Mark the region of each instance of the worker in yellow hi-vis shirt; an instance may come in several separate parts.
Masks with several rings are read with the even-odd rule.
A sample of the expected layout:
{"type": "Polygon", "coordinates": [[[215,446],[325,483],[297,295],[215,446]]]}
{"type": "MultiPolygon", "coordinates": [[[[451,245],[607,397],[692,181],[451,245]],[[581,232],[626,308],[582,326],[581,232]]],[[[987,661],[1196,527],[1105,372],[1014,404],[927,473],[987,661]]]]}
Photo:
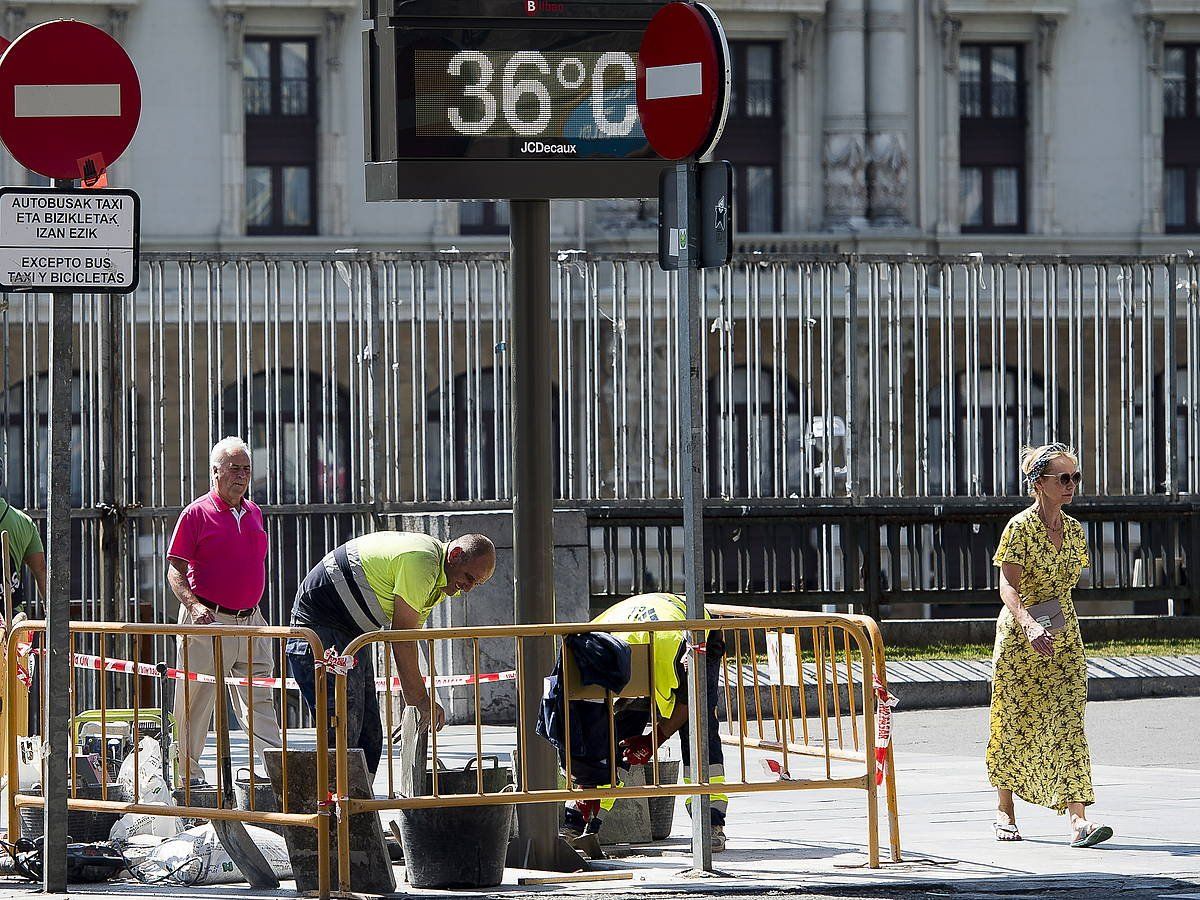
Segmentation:
{"type": "MultiPolygon", "coordinates": [[[[617,701],[613,721],[622,756],[621,767],[649,762],[655,750],[678,731],[686,783],[691,781],[686,664],[686,631],[678,630],[621,632],[614,635],[631,644],[652,644],[653,681],[658,715],[657,733],[644,733],[650,721],[649,698],[624,698],[617,701]]],[[[631,597],[612,606],[591,621],[597,625],[651,621],[685,621],[686,599],[671,593],[650,593],[631,597]]],[[[708,741],[711,783],[724,783],[725,777],[716,710],[724,645],[720,630],[709,631],[706,642],[706,671],[709,706],[708,741]]],[[[601,801],[577,801],[567,804],[565,832],[568,838],[600,832],[600,810],[612,809],[613,799],[601,801]]],[[[573,749],[572,774],[580,787],[595,787],[608,780],[610,768],[606,757],[581,765],[573,749]]],[[[725,822],[729,796],[721,793],[711,795],[712,848],[715,853],[725,849],[725,822]]],[[[607,721],[605,717],[602,747],[609,747],[607,721]]]]}
{"type": "MultiPolygon", "coordinates": [[[[423,627],[434,607],[488,581],[495,572],[496,552],[492,541],[482,534],[466,534],[446,544],[424,534],[384,531],[358,536],[330,552],[310,571],[298,589],[291,613],[291,626],[311,628],[327,650],[343,649],[359,635],[381,629],[405,630],[423,627]]],[[[369,774],[376,774],[384,743],[374,675],[373,647],[365,646],[357,653],[355,665],[345,674],[347,699],[346,726],[350,748],[362,748],[369,774]]],[[[441,705],[432,700],[433,686],[427,688],[419,666],[416,642],[408,641],[391,643],[404,703],[416,709],[419,729],[441,730],[445,721],[441,705]]],[[[289,667],[310,710],[315,702],[316,664],[309,643],[293,637],[286,645],[289,667]]],[[[335,708],[334,676],[330,672],[327,693],[331,747],[335,708]]]]}

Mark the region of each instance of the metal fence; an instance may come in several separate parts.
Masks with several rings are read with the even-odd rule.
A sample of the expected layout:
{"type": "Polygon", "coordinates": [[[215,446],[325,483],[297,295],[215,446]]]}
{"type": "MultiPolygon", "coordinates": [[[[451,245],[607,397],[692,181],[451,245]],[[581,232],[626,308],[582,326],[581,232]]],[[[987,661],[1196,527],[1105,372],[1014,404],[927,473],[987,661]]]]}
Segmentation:
{"type": "MultiPolygon", "coordinates": [[[[793,507],[796,516],[829,515],[805,540],[790,539],[795,591],[858,590],[845,573],[878,569],[879,592],[975,589],[988,533],[945,545],[938,509],[966,502],[973,518],[1011,509],[1018,494],[1017,457],[1021,444],[1066,439],[1082,452],[1085,502],[1130,498],[1092,537],[1116,561],[1097,570],[1102,586],[1180,584],[1196,530],[1193,498],[1200,487],[1200,264],[1189,258],[817,256],[751,255],[703,278],[708,341],[702,355],[708,496],[727,510],[793,507]],[[1157,516],[1186,518],[1173,556],[1146,550],[1156,539],[1136,520],[1147,503],[1157,516]],[[858,528],[878,518],[878,538],[856,540],[867,562],[846,564],[842,526],[858,528]]],[[[331,546],[393,514],[429,508],[507,506],[512,493],[507,256],[494,253],[336,253],[322,254],[144,254],[143,287],[133,296],[79,295],[75,326],[80,359],[75,406],[72,483],[81,617],[161,621],[167,607],[162,574],[164,548],[179,508],[208,488],[208,447],[225,433],[244,435],[254,451],[254,497],[265,506],[271,530],[271,617],[281,622],[296,579],[331,546]]],[[[557,254],[554,318],[555,489],[562,503],[639,515],[678,504],[675,283],[648,255],[567,252],[557,254]]],[[[9,294],[0,310],[4,494],[37,516],[44,507],[49,297],[9,294]]]]}

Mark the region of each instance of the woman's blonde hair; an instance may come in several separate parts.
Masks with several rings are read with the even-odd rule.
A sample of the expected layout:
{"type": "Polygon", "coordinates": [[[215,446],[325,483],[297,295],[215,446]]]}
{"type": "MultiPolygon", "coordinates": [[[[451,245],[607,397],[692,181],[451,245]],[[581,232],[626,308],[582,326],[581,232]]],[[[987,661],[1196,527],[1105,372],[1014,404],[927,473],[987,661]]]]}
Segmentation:
{"type": "Polygon", "coordinates": [[[1023,447],[1020,452],[1020,466],[1027,493],[1031,496],[1036,496],[1035,483],[1052,461],[1059,458],[1067,458],[1078,468],[1079,462],[1076,451],[1069,445],[1058,442],[1035,447],[1027,446],[1023,447]]]}

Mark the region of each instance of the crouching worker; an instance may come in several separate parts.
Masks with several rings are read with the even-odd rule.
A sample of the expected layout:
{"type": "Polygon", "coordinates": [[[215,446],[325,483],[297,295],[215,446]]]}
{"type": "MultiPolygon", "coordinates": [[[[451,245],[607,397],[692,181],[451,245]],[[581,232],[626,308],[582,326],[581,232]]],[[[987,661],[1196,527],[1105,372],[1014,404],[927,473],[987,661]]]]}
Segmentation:
{"type": "MultiPolygon", "coordinates": [[[[496,561],[494,544],[485,536],[471,533],[446,544],[424,534],[383,531],[357,537],[327,554],[308,574],[298,589],[291,613],[291,625],[312,628],[326,649],[336,655],[361,634],[382,629],[413,629],[423,627],[434,607],[449,598],[464,594],[493,577],[496,561]]],[[[373,647],[367,645],[356,654],[354,665],[346,672],[348,747],[363,749],[369,773],[374,776],[382,754],[383,736],[373,665],[373,647]]],[[[417,711],[420,729],[440,730],[444,723],[443,708],[431,699],[419,666],[416,641],[391,643],[403,700],[417,711]]],[[[315,663],[308,642],[293,637],[286,645],[289,667],[310,710],[315,704],[315,663]]],[[[327,702],[330,719],[329,740],[333,746],[335,690],[331,673],[327,687],[327,702]]]]}
{"type": "MultiPolygon", "coordinates": [[[[679,732],[685,782],[691,782],[686,631],[680,630],[577,634],[567,639],[585,683],[597,684],[615,692],[623,688],[629,679],[629,645],[652,644],[651,661],[658,718],[656,734],[646,733],[651,720],[650,698],[618,698],[614,704],[613,725],[620,758],[617,762],[619,772],[651,761],[656,749],[679,732]],[[626,647],[623,659],[619,649],[626,647]]],[[[606,704],[572,700],[570,710],[571,732],[571,775],[579,788],[608,787],[612,775],[608,752],[611,745],[606,704]]],[[[663,592],[635,596],[616,604],[592,620],[594,625],[686,620],[686,600],[680,596],[663,592]]],[[[708,698],[708,742],[710,783],[725,782],[716,708],[724,645],[720,630],[708,632],[705,657],[708,698]]],[[[573,842],[583,836],[599,834],[603,812],[612,808],[614,799],[569,802],[566,807],[564,838],[573,842]]],[[[555,684],[543,704],[537,731],[557,746],[561,765],[566,763],[561,716],[561,688],[555,684]]],[[[725,849],[725,825],[728,796],[722,793],[711,794],[712,848],[715,853],[725,849]]]]}

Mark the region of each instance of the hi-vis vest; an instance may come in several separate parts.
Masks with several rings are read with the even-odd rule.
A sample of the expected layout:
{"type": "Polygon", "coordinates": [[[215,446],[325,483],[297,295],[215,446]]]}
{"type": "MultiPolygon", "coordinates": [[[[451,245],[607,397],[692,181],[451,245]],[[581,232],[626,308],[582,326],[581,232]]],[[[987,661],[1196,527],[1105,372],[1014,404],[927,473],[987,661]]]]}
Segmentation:
{"type": "MultiPolygon", "coordinates": [[[[685,630],[677,630],[620,632],[616,635],[631,645],[650,643],[653,635],[652,663],[654,670],[655,697],[660,717],[669,717],[674,710],[679,682],[679,672],[676,664],[686,637],[685,630]]],[[[648,621],[686,621],[686,600],[678,595],[667,593],[650,593],[631,597],[612,606],[591,621],[596,624],[613,623],[630,623],[648,621]]],[[[709,618],[707,611],[704,618],[709,618]]]]}

